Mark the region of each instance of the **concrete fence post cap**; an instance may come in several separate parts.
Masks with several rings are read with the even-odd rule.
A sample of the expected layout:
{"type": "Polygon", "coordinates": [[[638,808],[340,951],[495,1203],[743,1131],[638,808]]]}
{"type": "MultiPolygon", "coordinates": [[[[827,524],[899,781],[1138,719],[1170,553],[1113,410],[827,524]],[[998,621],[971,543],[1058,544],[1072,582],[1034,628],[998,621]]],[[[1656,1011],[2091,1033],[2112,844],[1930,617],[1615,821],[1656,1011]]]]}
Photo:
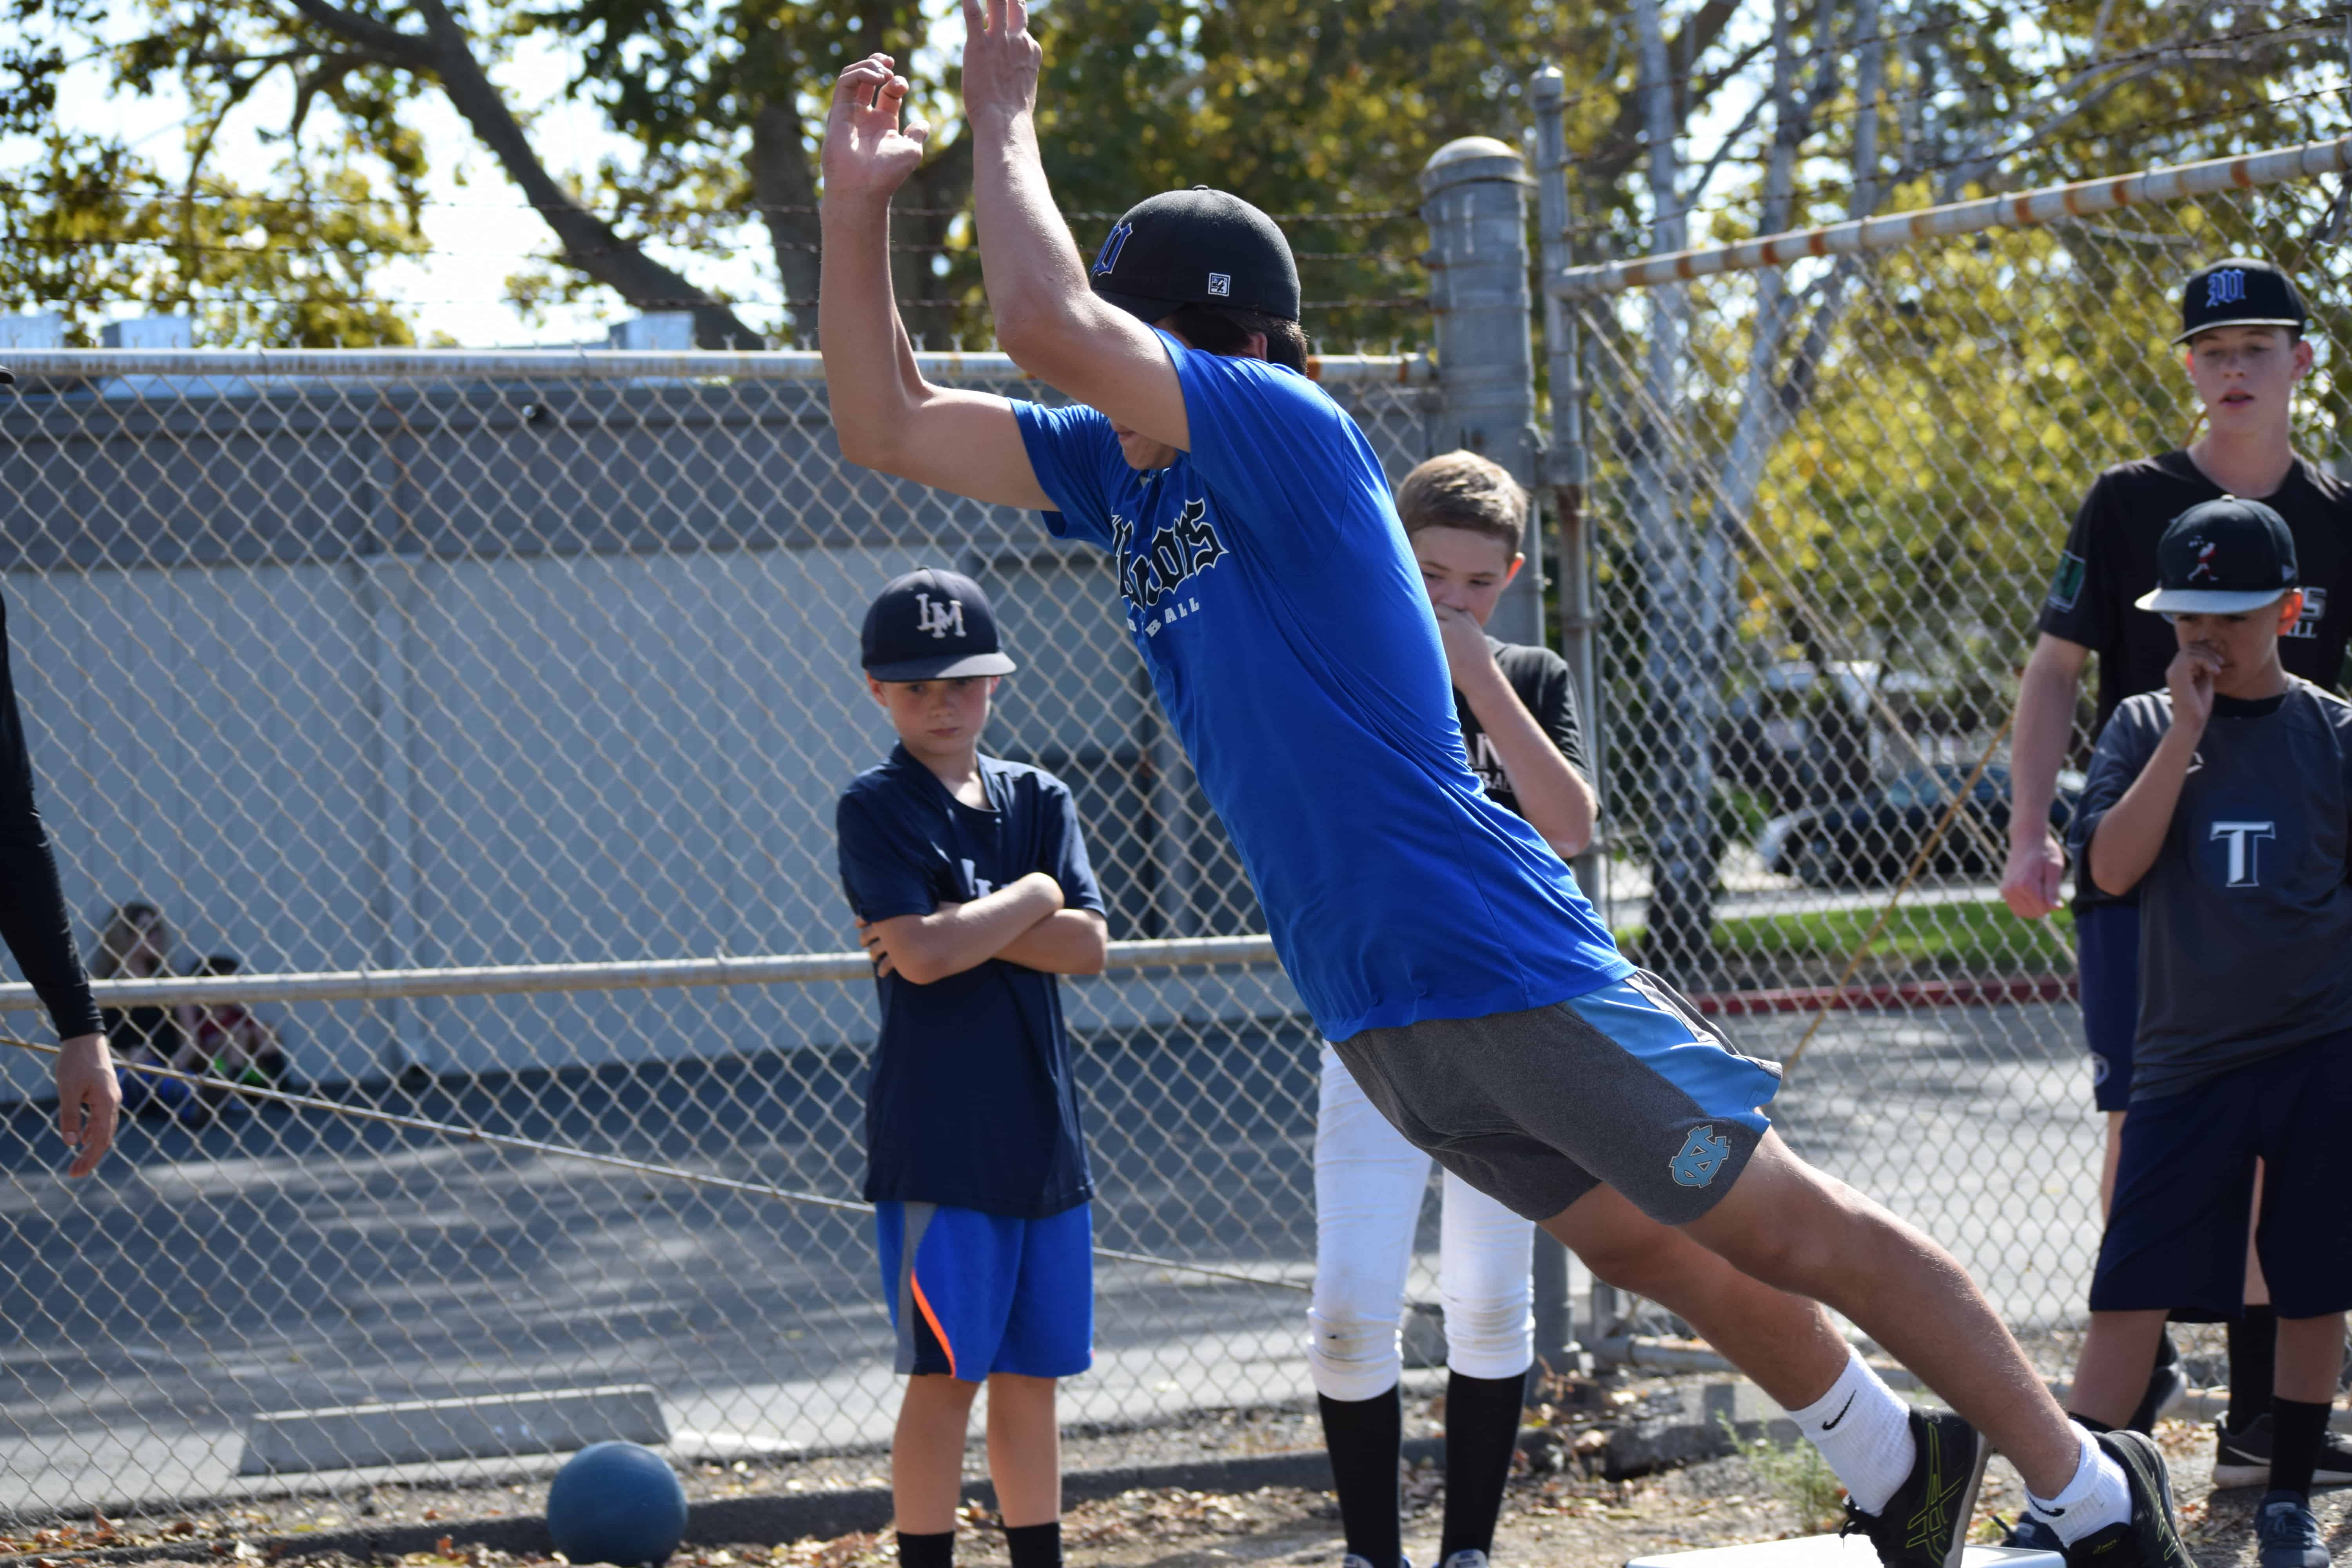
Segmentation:
{"type": "Polygon", "coordinates": [[[1456,184],[1482,180],[1497,180],[1520,184],[1530,184],[1520,151],[1505,142],[1486,135],[1455,139],[1441,147],[1429,157],[1418,180],[1425,195],[1456,184]]]}

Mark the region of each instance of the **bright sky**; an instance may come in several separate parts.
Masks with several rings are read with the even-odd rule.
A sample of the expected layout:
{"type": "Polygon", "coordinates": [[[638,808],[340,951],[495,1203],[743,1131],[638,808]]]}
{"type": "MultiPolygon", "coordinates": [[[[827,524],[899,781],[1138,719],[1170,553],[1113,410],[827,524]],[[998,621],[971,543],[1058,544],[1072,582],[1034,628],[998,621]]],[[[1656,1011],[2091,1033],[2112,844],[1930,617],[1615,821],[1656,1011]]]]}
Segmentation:
{"type": "MultiPolygon", "coordinates": [[[[420,262],[397,262],[376,274],[380,291],[406,304],[422,339],[442,334],[465,346],[560,344],[603,339],[609,323],[633,314],[625,305],[593,302],[553,308],[543,323],[533,327],[503,298],[505,279],[553,245],[544,226],[437,93],[417,99],[411,116],[431,149],[433,204],[424,215],[434,254],[420,262]]],[[[564,98],[565,62],[551,50],[532,47],[495,73],[511,105],[534,114],[534,142],[558,175],[590,171],[607,153],[624,154],[626,147],[604,131],[594,108],[564,98]]],[[[60,96],[59,120],[69,129],[123,133],[169,176],[184,172],[184,102],[111,95],[103,70],[93,64],[71,73],[60,96]]],[[[757,302],[745,310],[754,321],[772,320],[780,292],[763,228],[747,222],[739,256],[724,258],[664,257],[699,283],[757,302]]],[[[292,97],[281,74],[235,121],[239,132],[215,150],[213,164],[242,185],[259,187],[279,150],[259,144],[251,131],[285,125],[292,97]]],[[[926,52],[961,48],[962,29],[958,0],[930,0],[936,24],[926,52]]],[[[23,167],[30,154],[26,145],[0,139],[0,167],[23,167]]],[[[142,313],[127,303],[120,315],[142,313]]]]}

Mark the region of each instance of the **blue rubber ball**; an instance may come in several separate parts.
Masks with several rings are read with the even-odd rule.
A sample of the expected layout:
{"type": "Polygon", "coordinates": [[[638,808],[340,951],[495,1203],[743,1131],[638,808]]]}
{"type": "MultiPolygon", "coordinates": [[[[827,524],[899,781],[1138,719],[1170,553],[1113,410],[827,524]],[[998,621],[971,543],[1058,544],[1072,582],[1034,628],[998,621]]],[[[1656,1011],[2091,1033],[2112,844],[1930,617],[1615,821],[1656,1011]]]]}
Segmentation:
{"type": "Polygon", "coordinates": [[[665,1563],[682,1541],[688,1520],[688,1502],[679,1478],[663,1458],[645,1447],[624,1441],[605,1441],[581,1450],[561,1468],[551,1485],[547,1507],[548,1526],[555,1549],[574,1563],[607,1563],[625,1568],[665,1563]]]}

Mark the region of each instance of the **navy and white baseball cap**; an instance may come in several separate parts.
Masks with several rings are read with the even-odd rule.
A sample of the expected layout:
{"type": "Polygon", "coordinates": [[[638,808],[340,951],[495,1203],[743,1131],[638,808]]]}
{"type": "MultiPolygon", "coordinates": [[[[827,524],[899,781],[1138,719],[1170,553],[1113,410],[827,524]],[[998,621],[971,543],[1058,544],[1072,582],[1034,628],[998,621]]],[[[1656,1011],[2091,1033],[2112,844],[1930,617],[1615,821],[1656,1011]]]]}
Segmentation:
{"type": "Polygon", "coordinates": [[[2158,545],[2158,586],[2135,601],[2139,608],[2163,613],[2232,614],[2266,607],[2297,585],[2298,565],[2292,534],[2281,515],[2263,502],[2226,496],[2189,508],[2168,524],[2158,545]]]}
{"type": "Polygon", "coordinates": [[[861,633],[862,663],[868,676],[895,682],[1007,674],[1018,668],[1002,650],[990,603],[977,584],[958,573],[925,567],[892,580],[868,608],[861,633]]]}
{"type": "Polygon", "coordinates": [[[2221,326],[2279,326],[2303,330],[2307,324],[2307,311],[2292,279],[2273,264],[2256,258],[2229,257],[2210,263],[2191,275],[2184,286],[2181,305],[2181,331],[2170,341],[2177,345],[2205,331],[2221,326]]]}
{"type": "Polygon", "coordinates": [[[1189,304],[1225,306],[1298,321],[1301,289],[1292,252],[1279,227],[1264,213],[1237,196],[1202,185],[1149,197],[1128,210],[1111,230],[1091,267],[1090,282],[1097,296],[1150,324],[1189,304]]]}

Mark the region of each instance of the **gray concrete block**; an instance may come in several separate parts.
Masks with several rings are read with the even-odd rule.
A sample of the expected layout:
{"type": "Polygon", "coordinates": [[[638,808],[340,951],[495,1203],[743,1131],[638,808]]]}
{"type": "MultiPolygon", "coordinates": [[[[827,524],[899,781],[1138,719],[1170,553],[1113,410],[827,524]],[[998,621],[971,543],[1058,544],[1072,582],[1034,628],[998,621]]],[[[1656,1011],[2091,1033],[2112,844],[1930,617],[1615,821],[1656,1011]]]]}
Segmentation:
{"type": "Polygon", "coordinates": [[[1798,1442],[1800,1435],[1782,1409],[1753,1384],[1743,1380],[1670,1389],[1650,1398],[1612,1432],[1601,1456],[1603,1473],[1610,1479],[1622,1479],[1728,1456],[1734,1451],[1729,1427],[1747,1442],[1764,1435],[1783,1447],[1798,1442]]]}
{"type": "Polygon", "coordinates": [[[253,1475],[394,1465],[414,1462],[568,1451],[611,1438],[656,1446],[668,1442],[667,1423],[654,1388],[641,1384],[511,1394],[258,1414],[247,1433],[239,1474],[253,1475]]]}

